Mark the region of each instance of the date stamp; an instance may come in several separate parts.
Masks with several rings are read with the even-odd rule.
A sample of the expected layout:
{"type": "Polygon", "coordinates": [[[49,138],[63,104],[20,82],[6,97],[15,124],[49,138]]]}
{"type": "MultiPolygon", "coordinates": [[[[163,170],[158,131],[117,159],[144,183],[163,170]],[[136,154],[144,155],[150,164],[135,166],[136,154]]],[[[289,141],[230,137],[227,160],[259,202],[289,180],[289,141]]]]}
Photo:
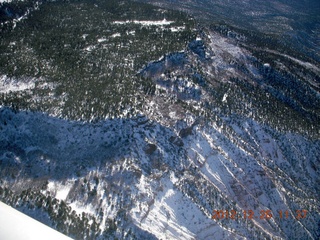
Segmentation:
{"type": "Polygon", "coordinates": [[[308,211],[304,209],[300,210],[296,210],[295,212],[292,212],[288,210],[280,210],[275,213],[270,210],[260,210],[259,212],[255,212],[252,210],[244,210],[240,211],[232,210],[213,210],[212,216],[211,218],[215,220],[224,219],[229,219],[233,220],[240,219],[249,219],[247,220],[257,219],[268,220],[272,218],[283,219],[289,219],[289,218],[298,220],[306,218],[307,216],[308,211]]]}

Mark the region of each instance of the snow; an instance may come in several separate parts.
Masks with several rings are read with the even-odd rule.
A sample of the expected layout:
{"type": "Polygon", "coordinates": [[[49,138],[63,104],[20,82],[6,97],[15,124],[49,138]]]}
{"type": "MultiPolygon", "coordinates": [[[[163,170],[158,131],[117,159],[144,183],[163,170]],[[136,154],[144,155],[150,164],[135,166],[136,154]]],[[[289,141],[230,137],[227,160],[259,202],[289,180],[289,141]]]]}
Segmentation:
{"type": "MultiPolygon", "coordinates": [[[[283,54],[277,51],[273,50],[266,50],[267,52],[281,56],[286,58],[300,65],[313,72],[317,75],[320,75],[320,68],[314,64],[313,64],[309,62],[305,62],[293,57],[286,54],[283,54]]],[[[316,81],[308,80],[309,83],[318,88],[319,87],[319,83],[316,81]]]]}
{"type": "Polygon", "coordinates": [[[177,32],[185,30],[185,27],[184,26],[181,26],[177,27],[172,27],[169,29],[173,32],[177,32]]]}
{"type": "Polygon", "coordinates": [[[119,25],[127,24],[131,23],[138,24],[145,26],[160,26],[169,25],[175,22],[173,21],[169,21],[165,19],[164,19],[160,21],[146,21],[148,20],[144,21],[134,20],[129,21],[131,20],[123,21],[115,21],[112,23],[117,24],[121,24],[119,25]]]}
{"type": "Polygon", "coordinates": [[[225,93],[223,97],[222,102],[227,102],[227,100],[228,94],[225,93]]]}
{"type": "Polygon", "coordinates": [[[121,34],[119,33],[113,33],[115,34],[111,35],[112,38],[121,37],[121,34]]]}
{"type": "Polygon", "coordinates": [[[47,186],[49,191],[53,193],[54,193],[55,197],[56,198],[60,200],[66,200],[72,186],[74,181],[70,181],[64,185],[58,182],[53,181],[49,181],[48,186],[47,186]]]}
{"type": "MultiPolygon", "coordinates": [[[[140,201],[139,205],[132,209],[131,215],[136,224],[144,230],[148,231],[155,235],[159,239],[195,239],[197,236],[200,239],[212,239],[213,236],[222,239],[222,234],[224,233],[228,235],[222,227],[214,223],[212,219],[204,214],[196,205],[192,204],[192,200],[185,196],[176,188],[173,185],[177,180],[172,171],[168,177],[168,174],[165,178],[161,179],[161,184],[164,189],[158,192],[155,198],[154,203],[149,206],[142,201],[140,201]],[[201,228],[201,234],[199,231],[201,228]]],[[[140,192],[150,196],[152,195],[149,182],[142,176],[138,187],[140,192]]]]}
{"type": "Polygon", "coordinates": [[[44,239],[49,240],[63,240],[72,239],[68,237],[45,225],[16,210],[1,202],[0,203],[0,239],[7,240],[40,240],[44,239]]]}
{"type": "Polygon", "coordinates": [[[128,30],[127,35],[129,35],[135,36],[136,33],[135,30],[131,30],[133,31],[129,31],[128,30]]]}
{"type": "Polygon", "coordinates": [[[209,32],[208,39],[209,39],[206,51],[206,58],[211,60],[211,64],[207,65],[206,73],[214,77],[217,77],[222,80],[227,80],[231,77],[238,77],[242,75],[244,77],[248,77],[248,73],[242,73],[236,66],[239,64],[243,64],[250,72],[251,76],[257,78],[261,77],[257,68],[250,63],[249,59],[254,59],[251,53],[243,48],[239,47],[232,39],[225,38],[218,34],[213,32],[209,32]]]}
{"type": "Polygon", "coordinates": [[[89,34],[84,34],[83,33],[82,38],[85,40],[89,34]]]}
{"type": "Polygon", "coordinates": [[[105,37],[101,37],[103,38],[100,38],[97,40],[99,43],[104,42],[107,40],[105,37]]]}
{"type": "MultiPolygon", "coordinates": [[[[290,206],[287,198],[288,194],[280,182],[275,182],[274,179],[280,177],[270,170],[266,171],[268,165],[284,166],[286,156],[282,152],[279,148],[279,144],[266,129],[262,128],[258,123],[254,121],[245,120],[233,127],[235,131],[226,142],[225,133],[221,133],[217,127],[213,125],[213,129],[198,129],[195,132],[196,136],[184,144],[188,150],[188,158],[194,165],[198,166],[202,176],[207,180],[228,199],[233,199],[241,209],[255,209],[256,213],[263,209],[270,209],[275,213],[280,209],[286,209],[290,206]],[[256,152],[260,155],[255,157],[255,161],[251,152],[256,152]],[[271,186],[275,184],[276,188],[271,186]]],[[[253,225],[271,237],[276,238],[280,236],[280,232],[274,230],[278,223],[273,218],[271,222],[258,220],[253,221],[253,225]]],[[[292,146],[291,153],[295,147],[298,155],[299,147],[305,144],[298,145],[299,137],[287,135],[289,142],[298,141],[292,146]]],[[[304,168],[303,161],[298,161],[297,165],[302,164],[300,168],[304,168]]],[[[304,190],[298,189],[302,192],[304,190]]]]}
{"type": "MultiPolygon", "coordinates": [[[[281,183],[281,178],[270,164],[276,166],[289,176],[284,167],[290,157],[286,157],[286,153],[281,147],[281,143],[294,142],[288,146],[299,158],[292,158],[307,174],[308,178],[300,177],[312,187],[311,179],[316,179],[315,172],[309,166],[305,167],[304,163],[308,157],[307,150],[299,152],[305,141],[298,136],[285,135],[283,142],[271,135],[277,132],[249,119],[236,119],[234,124],[227,124],[227,130],[223,127],[218,127],[216,122],[209,123],[205,128],[195,127],[193,134],[183,141],[187,160],[190,166],[196,166],[202,178],[206,180],[212,188],[217,189],[217,193],[234,202],[239,209],[249,209],[257,206],[257,210],[264,209],[268,206],[274,210],[285,209],[289,208],[292,201],[289,197],[286,182],[281,183]]],[[[209,208],[196,202],[192,197],[179,189],[181,176],[174,174],[176,164],[171,164],[175,167],[169,170],[152,169],[152,176],[146,175],[142,170],[142,176],[132,184],[132,196],[135,206],[128,209],[135,225],[153,234],[160,239],[227,239],[222,235],[230,233],[221,224],[212,220],[208,215],[209,208]],[[159,179],[153,180],[153,176],[162,174],[159,179]]],[[[63,121],[53,118],[47,119],[30,113],[27,117],[21,117],[22,112],[13,117],[15,123],[23,122],[23,127],[19,127],[16,135],[3,131],[4,138],[20,136],[21,132],[28,135],[22,139],[34,139],[34,150],[43,149],[58,159],[72,159],[62,165],[66,176],[76,171],[71,171],[75,159],[81,161],[89,156],[92,162],[86,163],[87,170],[96,164],[100,158],[110,158],[106,152],[116,151],[110,145],[119,136],[124,136],[123,131],[126,126],[124,119],[110,120],[93,124],[86,124],[78,122],[63,121]],[[47,146],[43,144],[51,133],[59,143],[47,146]],[[111,124],[120,128],[111,131],[111,124]],[[33,125],[40,126],[38,130],[33,130],[33,125]],[[26,133],[24,129],[28,129],[31,133],[26,133]],[[43,132],[41,125],[47,130],[43,132]],[[31,134],[32,130],[38,134],[31,134]]],[[[135,123],[131,141],[135,143],[134,150],[130,153],[134,161],[138,162],[135,169],[150,165],[150,158],[142,151],[144,143],[152,143],[157,145],[157,149],[166,165],[175,153],[166,143],[166,132],[160,134],[159,126],[166,124],[162,117],[161,107],[157,101],[153,99],[146,104],[151,111],[148,117],[152,119],[154,113],[160,116],[156,127],[149,122],[148,127],[136,127],[135,123]]],[[[208,51],[213,63],[208,68],[208,74],[227,72],[229,74],[236,73],[237,69],[228,62],[229,58],[235,61],[244,62],[253,75],[256,70],[244,60],[249,56],[247,52],[218,35],[211,34],[208,51]]],[[[96,205],[83,196],[70,200],[69,191],[75,184],[67,179],[60,182],[51,180],[48,185],[48,190],[58,199],[66,201],[69,206],[78,213],[84,212],[93,214],[97,214],[96,205]]],[[[97,190],[104,216],[100,229],[104,229],[106,218],[116,218],[117,208],[111,210],[111,206],[117,206],[118,197],[116,193],[108,192],[107,184],[102,184],[100,180],[97,190]]],[[[253,221],[253,225],[273,237],[281,236],[282,232],[272,229],[272,224],[266,221],[253,221]]],[[[240,236],[246,236],[245,227],[229,224],[229,228],[238,233],[227,238],[235,239],[240,236]]],[[[181,118],[178,109],[168,107],[167,111],[170,119],[175,121],[181,118]]],[[[191,114],[184,117],[183,122],[190,127],[195,121],[195,117],[191,114]]],[[[96,170],[100,179],[106,179],[106,183],[113,177],[103,175],[103,170],[96,170]]],[[[222,102],[226,102],[232,95],[228,92],[222,96],[222,102]]],[[[110,175],[117,175],[119,165],[114,165],[110,175]]],[[[144,25],[152,24],[151,22],[131,21],[131,22],[144,25]]],[[[182,86],[193,87],[192,82],[185,82],[182,86]]],[[[296,187],[301,193],[309,188],[296,187]]],[[[29,89],[22,84],[16,89],[29,89]]],[[[112,37],[121,37],[120,33],[114,33],[112,37]]],[[[178,133],[181,128],[177,127],[172,131],[178,133]]],[[[98,38],[97,42],[103,42],[106,38],[98,38]]],[[[199,193],[198,197],[211,197],[199,193]]],[[[3,82],[10,83],[4,75],[3,82]]],[[[8,91],[10,84],[3,88],[8,91]]],[[[164,56],[158,61],[165,61],[164,56]]],[[[125,24],[130,22],[126,21],[118,24],[125,24]]],[[[123,145],[122,141],[115,147],[123,145]]],[[[201,202],[209,203],[211,199],[201,202]]],[[[162,72],[161,78],[166,77],[162,72]]],[[[113,183],[117,184],[116,177],[113,183]]],[[[26,152],[32,151],[31,147],[26,152]]],[[[225,117],[223,121],[229,121],[225,117]]]]}
{"type": "Polygon", "coordinates": [[[35,79],[31,79],[19,80],[13,78],[9,78],[5,75],[1,75],[3,76],[0,76],[0,93],[9,93],[10,91],[12,92],[23,91],[29,89],[31,89],[35,87],[35,79]]]}
{"type": "MultiPolygon", "coordinates": [[[[216,189],[222,196],[235,201],[240,209],[252,209],[256,205],[257,211],[271,204],[274,212],[280,209],[287,209],[290,202],[285,191],[286,186],[278,182],[275,189],[268,187],[276,183],[273,179],[277,176],[272,173],[271,177],[265,174],[266,165],[272,160],[280,167],[287,155],[279,149],[279,140],[275,140],[271,133],[253,120],[245,119],[236,124],[230,125],[232,134],[227,136],[214,122],[206,127],[195,126],[193,134],[184,141],[188,161],[199,170],[199,174],[216,189]],[[253,158],[251,152],[257,152],[258,156],[253,158]]],[[[72,172],[72,159],[81,159],[85,156],[93,156],[92,160],[105,152],[111,150],[103,147],[125,131],[133,131],[133,137],[137,151],[132,156],[132,161],[137,161],[137,165],[128,165],[139,170],[141,164],[148,164],[149,158],[143,154],[142,147],[145,143],[156,143],[165,161],[175,154],[167,147],[163,136],[168,136],[158,126],[149,125],[154,131],[150,132],[143,126],[131,129],[132,121],[126,122],[122,119],[108,120],[94,124],[87,124],[76,122],[69,122],[33,113],[26,114],[21,112],[10,116],[13,120],[2,134],[3,139],[27,135],[21,142],[25,139],[34,139],[34,145],[25,148],[26,153],[41,149],[51,155],[52,164],[56,159],[53,153],[58,152],[63,155],[60,159],[70,159],[62,165],[66,176],[72,172]],[[48,134],[54,134],[58,143],[43,145],[46,141],[48,134]],[[111,131],[110,124],[119,126],[119,129],[111,131]],[[37,132],[36,137],[31,132],[37,132]]],[[[162,174],[158,179],[142,174],[132,186],[135,205],[129,211],[135,225],[153,234],[160,239],[224,239],[223,234],[231,234],[220,223],[212,220],[208,215],[209,208],[200,206],[190,197],[178,189],[182,176],[176,175],[172,170],[161,172],[153,171],[162,174]]],[[[85,197],[71,199],[69,193],[71,188],[75,186],[76,178],[72,178],[59,181],[50,179],[46,190],[59,200],[64,200],[74,210],[79,214],[83,212],[96,214],[96,205],[85,197]]],[[[110,204],[105,196],[106,186],[101,180],[97,190],[99,199],[103,199],[101,206],[103,210],[105,220],[116,216],[117,209],[111,209],[112,204],[116,205],[119,198],[110,192],[110,204]]],[[[300,151],[302,155],[308,150],[303,148],[304,138],[291,134],[285,136],[295,154],[300,151]]],[[[272,230],[271,222],[257,220],[252,223],[256,227],[261,227],[267,233],[271,232],[275,238],[279,235],[277,231],[272,230]]],[[[184,120],[188,126],[192,125],[196,119],[191,115],[187,115],[184,120]]],[[[88,169],[96,164],[87,165],[89,184],[93,171],[88,169]]],[[[114,165],[110,175],[117,175],[119,165],[114,165]]],[[[98,179],[106,179],[102,172],[96,169],[98,179]]],[[[228,238],[236,239],[242,234],[238,232],[228,238]]],[[[304,168],[303,161],[301,160],[296,163],[304,168]]],[[[315,180],[314,172],[309,169],[310,175],[315,180]]],[[[8,110],[3,112],[3,117],[10,114],[8,110]]],[[[230,224],[230,229],[237,229],[236,225],[230,224]]],[[[100,227],[102,231],[105,225],[103,221],[100,227]]],[[[41,161],[51,160],[44,156],[41,161]]],[[[174,117],[176,112],[172,111],[170,114],[174,117]]],[[[153,101],[153,109],[157,106],[153,101]]]]}
{"type": "Polygon", "coordinates": [[[91,45],[87,47],[86,46],[85,51],[90,52],[96,48],[96,46],[92,45],[91,45]]]}
{"type": "Polygon", "coordinates": [[[68,205],[73,209],[71,210],[73,210],[78,214],[82,214],[83,212],[86,213],[92,214],[94,215],[95,213],[94,208],[90,205],[88,204],[84,205],[83,203],[77,202],[73,202],[68,205]]]}

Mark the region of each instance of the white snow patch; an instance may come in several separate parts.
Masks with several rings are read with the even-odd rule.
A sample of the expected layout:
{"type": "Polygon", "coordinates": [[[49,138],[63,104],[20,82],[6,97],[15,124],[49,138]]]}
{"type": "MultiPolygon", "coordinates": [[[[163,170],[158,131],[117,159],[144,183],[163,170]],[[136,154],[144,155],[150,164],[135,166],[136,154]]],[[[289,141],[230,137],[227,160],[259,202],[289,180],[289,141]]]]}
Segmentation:
{"type": "Polygon", "coordinates": [[[31,89],[35,87],[35,79],[28,79],[20,80],[12,78],[8,78],[6,75],[2,75],[1,77],[0,75],[0,93],[9,93],[10,91],[12,92],[23,91],[29,89],[31,89]]]}
{"type": "Polygon", "coordinates": [[[82,37],[85,41],[86,37],[90,34],[83,34],[82,37]]]}
{"type": "Polygon", "coordinates": [[[70,190],[72,186],[72,183],[70,182],[68,182],[64,185],[58,182],[53,181],[49,181],[47,188],[47,189],[55,195],[55,199],[56,198],[60,200],[66,200],[70,190]]]}
{"type": "Polygon", "coordinates": [[[96,46],[92,45],[91,45],[87,47],[86,46],[85,51],[86,51],[90,52],[96,48],[96,46]]]}
{"type": "Polygon", "coordinates": [[[169,29],[173,32],[177,32],[185,30],[185,27],[184,26],[181,26],[177,27],[172,27],[169,29]]]}
{"type": "Polygon", "coordinates": [[[104,42],[107,40],[104,36],[103,38],[100,38],[97,40],[99,43],[104,42]]]}
{"type": "Polygon", "coordinates": [[[256,68],[248,63],[248,59],[253,58],[253,57],[249,52],[242,48],[241,48],[235,43],[231,40],[213,32],[212,31],[208,37],[209,38],[208,47],[206,53],[206,58],[211,59],[212,63],[208,66],[206,71],[208,75],[217,76],[222,80],[227,81],[231,76],[235,76],[239,77],[239,74],[242,74],[235,66],[240,63],[244,64],[253,76],[260,77],[258,74],[259,72],[256,68]]]}
{"type": "Polygon", "coordinates": [[[169,25],[175,22],[173,21],[169,21],[165,19],[164,19],[160,21],[143,21],[135,20],[119,21],[115,21],[112,23],[117,24],[128,24],[132,23],[136,24],[140,24],[144,26],[158,26],[169,25]]]}
{"type": "Polygon", "coordinates": [[[223,97],[222,102],[227,102],[227,100],[228,94],[226,92],[223,97]]]}
{"type": "Polygon", "coordinates": [[[169,113],[170,118],[173,119],[179,119],[179,117],[176,113],[176,112],[173,111],[169,113]]]}
{"type": "Polygon", "coordinates": [[[83,212],[86,213],[91,214],[95,214],[95,212],[92,206],[88,204],[86,205],[83,204],[79,202],[73,202],[67,205],[73,209],[71,210],[73,210],[78,214],[82,214],[83,212]]]}
{"type": "Polygon", "coordinates": [[[116,33],[110,36],[113,38],[120,37],[121,37],[121,34],[120,33],[116,33]]]}
{"type": "Polygon", "coordinates": [[[133,35],[134,36],[136,32],[134,31],[136,30],[133,30],[126,33],[129,35],[133,35]]]}

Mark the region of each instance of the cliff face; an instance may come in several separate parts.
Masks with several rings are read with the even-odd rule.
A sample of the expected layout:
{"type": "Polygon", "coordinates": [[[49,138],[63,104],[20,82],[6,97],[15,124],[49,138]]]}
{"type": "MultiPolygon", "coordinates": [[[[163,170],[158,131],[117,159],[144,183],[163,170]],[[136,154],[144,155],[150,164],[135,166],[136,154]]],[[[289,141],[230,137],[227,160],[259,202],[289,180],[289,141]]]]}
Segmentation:
{"type": "Polygon", "coordinates": [[[204,25],[196,27],[196,21],[182,13],[131,2],[96,3],[80,2],[63,3],[58,1],[41,4],[39,9],[4,35],[0,57],[11,60],[1,69],[0,89],[2,105],[0,111],[0,196],[2,200],[66,234],[77,239],[211,239],[216,238],[231,239],[317,239],[319,235],[319,161],[320,157],[319,124],[319,80],[320,70],[316,61],[298,53],[289,47],[279,47],[268,35],[246,31],[223,25],[204,25]],[[58,13],[61,30],[48,28],[49,22],[55,20],[58,13]],[[34,28],[33,24],[44,17],[50,18],[34,28]],[[26,34],[21,41],[15,37],[26,34]],[[37,42],[31,41],[37,33],[37,42]],[[80,33],[74,30],[83,27],[80,33]]]}

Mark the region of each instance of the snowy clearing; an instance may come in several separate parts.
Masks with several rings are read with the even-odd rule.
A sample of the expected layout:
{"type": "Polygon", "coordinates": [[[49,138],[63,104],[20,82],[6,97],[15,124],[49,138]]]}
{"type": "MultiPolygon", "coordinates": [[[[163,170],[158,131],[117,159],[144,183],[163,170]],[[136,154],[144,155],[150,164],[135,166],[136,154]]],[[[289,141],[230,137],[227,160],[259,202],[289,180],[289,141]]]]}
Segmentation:
{"type": "Polygon", "coordinates": [[[115,21],[112,23],[117,24],[130,24],[128,23],[140,24],[144,26],[158,26],[169,25],[175,22],[173,21],[169,21],[165,19],[164,19],[160,21],[145,21],[133,20],[129,21],[131,20],[123,21],[115,21]]]}
{"type": "Polygon", "coordinates": [[[24,81],[11,78],[9,78],[5,75],[1,75],[3,76],[0,76],[0,93],[5,93],[21,91],[34,88],[35,86],[35,81],[34,79],[30,79],[24,80],[24,81]]]}

